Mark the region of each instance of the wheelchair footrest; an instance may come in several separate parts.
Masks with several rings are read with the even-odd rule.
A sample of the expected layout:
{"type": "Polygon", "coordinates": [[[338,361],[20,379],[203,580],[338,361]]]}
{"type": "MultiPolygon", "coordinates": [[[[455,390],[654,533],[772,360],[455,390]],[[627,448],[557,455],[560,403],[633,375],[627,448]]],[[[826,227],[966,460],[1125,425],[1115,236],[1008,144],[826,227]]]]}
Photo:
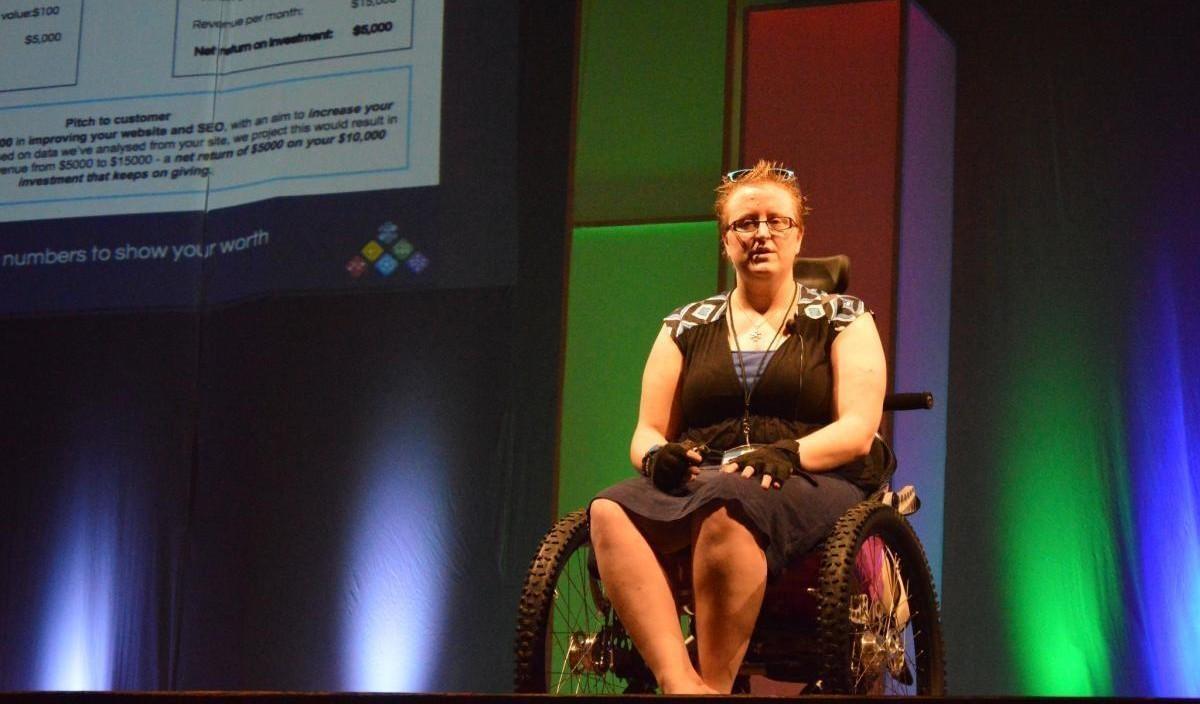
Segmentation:
{"type": "Polygon", "coordinates": [[[885,491],[880,498],[880,501],[894,508],[902,515],[906,516],[911,515],[919,510],[921,503],[915,489],[912,485],[906,485],[898,491],[885,491]]]}

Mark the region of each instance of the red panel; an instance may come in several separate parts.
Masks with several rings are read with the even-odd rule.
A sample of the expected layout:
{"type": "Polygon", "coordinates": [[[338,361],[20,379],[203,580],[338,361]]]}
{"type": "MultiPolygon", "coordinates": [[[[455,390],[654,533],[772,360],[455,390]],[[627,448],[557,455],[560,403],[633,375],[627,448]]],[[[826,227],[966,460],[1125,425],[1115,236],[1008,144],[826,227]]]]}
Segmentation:
{"type": "Polygon", "coordinates": [[[901,7],[899,0],[890,0],[751,11],[747,23],[741,163],[749,165],[759,158],[781,160],[795,170],[802,189],[809,195],[813,212],[808,219],[803,253],[812,257],[844,252],[852,258],[851,292],[863,298],[876,314],[876,321],[891,359],[896,233],[901,7]]]}

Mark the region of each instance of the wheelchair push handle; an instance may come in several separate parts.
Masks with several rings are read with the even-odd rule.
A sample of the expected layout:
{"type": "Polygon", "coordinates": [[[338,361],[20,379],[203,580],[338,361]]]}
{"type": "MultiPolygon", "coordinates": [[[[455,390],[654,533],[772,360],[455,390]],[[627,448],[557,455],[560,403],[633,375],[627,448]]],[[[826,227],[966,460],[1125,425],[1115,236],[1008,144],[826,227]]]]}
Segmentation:
{"type": "Polygon", "coordinates": [[[884,411],[925,410],[933,408],[934,398],[932,392],[924,392],[892,393],[886,395],[883,407],[884,411]]]}

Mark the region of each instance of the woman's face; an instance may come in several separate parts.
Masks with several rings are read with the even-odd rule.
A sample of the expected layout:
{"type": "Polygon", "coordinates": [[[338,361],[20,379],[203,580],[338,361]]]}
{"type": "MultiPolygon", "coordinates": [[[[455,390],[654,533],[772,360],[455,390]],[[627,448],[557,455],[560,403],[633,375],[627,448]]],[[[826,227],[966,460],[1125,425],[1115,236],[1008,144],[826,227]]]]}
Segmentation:
{"type": "Polygon", "coordinates": [[[740,233],[728,227],[722,235],[726,253],[740,276],[768,277],[785,272],[790,276],[794,258],[798,255],[803,234],[799,226],[799,218],[792,195],[783,187],[774,183],[750,183],[740,187],[731,194],[724,207],[724,222],[731,224],[743,219],[766,220],[775,217],[789,217],[797,225],[782,232],[773,232],[764,222],[752,233],[740,233]]]}

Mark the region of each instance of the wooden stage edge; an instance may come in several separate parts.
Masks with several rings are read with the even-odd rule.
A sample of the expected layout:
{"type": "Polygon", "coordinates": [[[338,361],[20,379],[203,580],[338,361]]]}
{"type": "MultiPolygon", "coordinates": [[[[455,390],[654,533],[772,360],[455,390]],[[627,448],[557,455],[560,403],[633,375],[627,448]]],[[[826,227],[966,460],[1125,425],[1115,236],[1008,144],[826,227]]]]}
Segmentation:
{"type": "MultiPolygon", "coordinates": [[[[0,704],[167,704],[175,702],[183,704],[333,704],[344,702],[355,704],[444,704],[463,701],[478,704],[522,702],[570,702],[574,704],[612,704],[643,700],[661,703],[734,700],[741,702],[766,704],[789,700],[813,703],[896,699],[883,697],[813,696],[788,697],[743,695],[716,697],[647,695],[584,695],[570,696],[521,694],[449,693],[378,694],[373,693],[191,691],[187,692],[0,692],[0,704]]],[[[909,699],[925,702],[973,702],[983,704],[1016,704],[1066,702],[1097,704],[1108,702],[1167,702],[1196,700],[1107,697],[1024,697],[986,696],[978,697],[949,696],[945,697],[914,697],[909,699]]]]}

